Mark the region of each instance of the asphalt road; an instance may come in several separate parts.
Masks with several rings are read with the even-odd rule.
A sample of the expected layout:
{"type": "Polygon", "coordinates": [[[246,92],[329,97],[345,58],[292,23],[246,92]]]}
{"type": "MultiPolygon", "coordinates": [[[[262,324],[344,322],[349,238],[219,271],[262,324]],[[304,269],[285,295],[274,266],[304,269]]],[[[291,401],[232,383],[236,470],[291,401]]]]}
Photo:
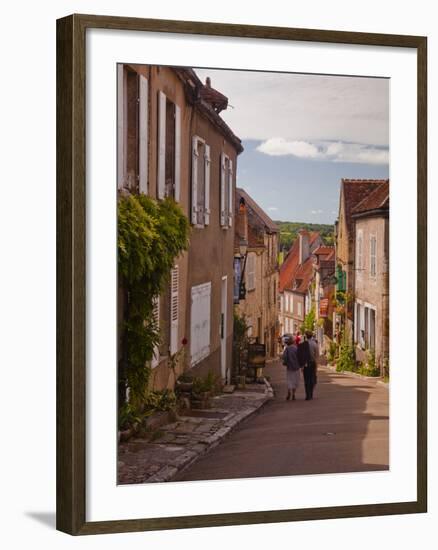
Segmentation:
{"type": "Polygon", "coordinates": [[[265,368],[265,374],[270,376],[275,392],[275,398],[238,428],[216,448],[180,474],[177,480],[201,480],[290,475],[387,470],[389,466],[389,389],[373,380],[367,380],[336,373],[324,367],[319,368],[318,381],[312,401],[305,401],[303,382],[297,392],[297,401],[286,401],[285,370],[279,362],[265,368]]]}

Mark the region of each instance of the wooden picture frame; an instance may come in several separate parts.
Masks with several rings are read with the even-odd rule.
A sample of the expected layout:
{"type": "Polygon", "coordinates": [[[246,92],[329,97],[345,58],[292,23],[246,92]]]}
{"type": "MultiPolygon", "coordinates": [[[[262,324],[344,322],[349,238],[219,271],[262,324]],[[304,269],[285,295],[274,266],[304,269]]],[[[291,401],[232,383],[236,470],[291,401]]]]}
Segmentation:
{"type": "Polygon", "coordinates": [[[427,306],[427,41],[425,37],[225,24],[86,15],[71,15],[57,21],[57,529],[73,535],[281,522],[425,512],[427,507],[427,306]],[[418,344],[417,353],[418,375],[417,404],[417,500],[407,502],[285,510],[268,510],[253,512],[86,522],[86,375],[86,249],[85,135],[86,117],[85,101],[86,51],[85,33],[92,28],[173,33],[344,44],[384,46],[415,49],[417,53],[417,107],[418,133],[417,159],[418,227],[417,256],[418,344]]]}

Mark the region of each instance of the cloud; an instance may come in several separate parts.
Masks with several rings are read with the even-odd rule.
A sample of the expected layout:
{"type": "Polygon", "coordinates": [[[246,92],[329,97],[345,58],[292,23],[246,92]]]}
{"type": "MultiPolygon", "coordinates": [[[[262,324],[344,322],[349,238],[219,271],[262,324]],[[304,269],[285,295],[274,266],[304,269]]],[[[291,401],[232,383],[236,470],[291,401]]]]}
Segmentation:
{"type": "Polygon", "coordinates": [[[241,139],[263,141],[274,136],[280,136],[288,140],[304,140],[309,142],[324,141],[337,141],[387,146],[389,142],[389,79],[347,76],[293,74],[270,72],[206,69],[195,69],[199,77],[204,81],[207,76],[211,77],[213,87],[227,96],[232,107],[222,111],[220,115],[241,139]]]}
{"type": "Polygon", "coordinates": [[[265,141],[258,146],[257,150],[263,153],[273,156],[279,156],[290,155],[302,158],[316,158],[318,155],[318,148],[313,144],[303,141],[288,141],[283,138],[272,138],[265,141]]]}
{"type": "Polygon", "coordinates": [[[278,208],[273,206],[269,207],[266,209],[269,211],[278,211],[278,208]]]}
{"type": "Polygon", "coordinates": [[[299,158],[303,158],[328,161],[339,163],[356,163],[376,165],[382,165],[389,164],[389,149],[357,143],[347,143],[339,141],[335,142],[322,142],[290,141],[277,137],[271,138],[263,142],[257,147],[257,151],[270,156],[293,156],[299,158]]]}
{"type": "Polygon", "coordinates": [[[314,215],[322,214],[323,212],[323,210],[321,209],[317,209],[319,210],[311,210],[311,214],[314,215]]]}

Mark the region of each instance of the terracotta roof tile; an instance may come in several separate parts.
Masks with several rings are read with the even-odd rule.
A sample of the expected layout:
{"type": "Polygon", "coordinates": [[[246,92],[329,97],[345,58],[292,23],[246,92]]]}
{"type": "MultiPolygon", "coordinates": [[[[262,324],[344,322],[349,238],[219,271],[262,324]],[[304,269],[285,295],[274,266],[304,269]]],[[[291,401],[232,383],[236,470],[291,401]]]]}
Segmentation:
{"type": "Polygon", "coordinates": [[[279,289],[281,293],[285,290],[292,290],[299,293],[306,293],[311,280],[313,276],[313,254],[312,245],[314,245],[314,251],[323,246],[317,244],[321,242],[319,232],[310,232],[304,231],[309,235],[310,255],[302,265],[299,264],[299,237],[295,240],[284,261],[280,268],[279,279],[279,289]]]}
{"type": "Polygon", "coordinates": [[[344,198],[345,214],[348,231],[351,232],[353,222],[352,217],[353,209],[378,187],[387,183],[390,180],[364,179],[342,179],[342,186],[344,198]]]}
{"type": "Polygon", "coordinates": [[[359,203],[352,209],[352,214],[363,213],[372,210],[385,209],[389,209],[389,180],[387,180],[381,185],[380,185],[370,193],[359,203]]]}

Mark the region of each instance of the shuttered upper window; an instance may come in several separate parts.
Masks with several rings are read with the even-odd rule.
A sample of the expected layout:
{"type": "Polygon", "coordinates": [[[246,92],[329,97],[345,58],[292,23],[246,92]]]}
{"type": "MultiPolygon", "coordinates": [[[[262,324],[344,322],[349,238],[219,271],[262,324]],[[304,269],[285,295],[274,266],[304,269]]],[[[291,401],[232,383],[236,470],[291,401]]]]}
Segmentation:
{"type": "Polygon", "coordinates": [[[158,188],[157,195],[160,200],[166,197],[171,197],[178,201],[180,197],[181,157],[181,114],[180,107],[168,99],[162,91],[158,91],[158,188]]]}
{"type": "Polygon", "coordinates": [[[255,253],[248,253],[247,260],[247,290],[253,290],[255,287],[255,253]]]}
{"type": "Polygon", "coordinates": [[[361,230],[358,231],[357,240],[357,269],[361,271],[364,267],[363,262],[363,235],[361,230]]]}
{"type": "Polygon", "coordinates": [[[220,221],[220,225],[225,228],[232,227],[233,200],[233,163],[229,156],[222,152],[221,157],[221,200],[220,221]]]}
{"type": "Polygon", "coordinates": [[[376,260],[377,242],[376,235],[375,237],[374,235],[370,237],[370,276],[372,277],[376,277],[377,272],[376,267],[376,260]]]}
{"type": "Polygon", "coordinates": [[[117,67],[117,114],[118,126],[117,149],[117,184],[119,189],[125,188],[133,192],[147,193],[148,177],[148,82],[145,77],[120,63],[117,67]]]}
{"type": "Polygon", "coordinates": [[[203,227],[210,224],[210,166],[211,162],[210,155],[210,147],[203,139],[198,136],[193,136],[192,141],[192,186],[191,190],[192,206],[191,220],[192,224],[198,227],[203,227]]]}

